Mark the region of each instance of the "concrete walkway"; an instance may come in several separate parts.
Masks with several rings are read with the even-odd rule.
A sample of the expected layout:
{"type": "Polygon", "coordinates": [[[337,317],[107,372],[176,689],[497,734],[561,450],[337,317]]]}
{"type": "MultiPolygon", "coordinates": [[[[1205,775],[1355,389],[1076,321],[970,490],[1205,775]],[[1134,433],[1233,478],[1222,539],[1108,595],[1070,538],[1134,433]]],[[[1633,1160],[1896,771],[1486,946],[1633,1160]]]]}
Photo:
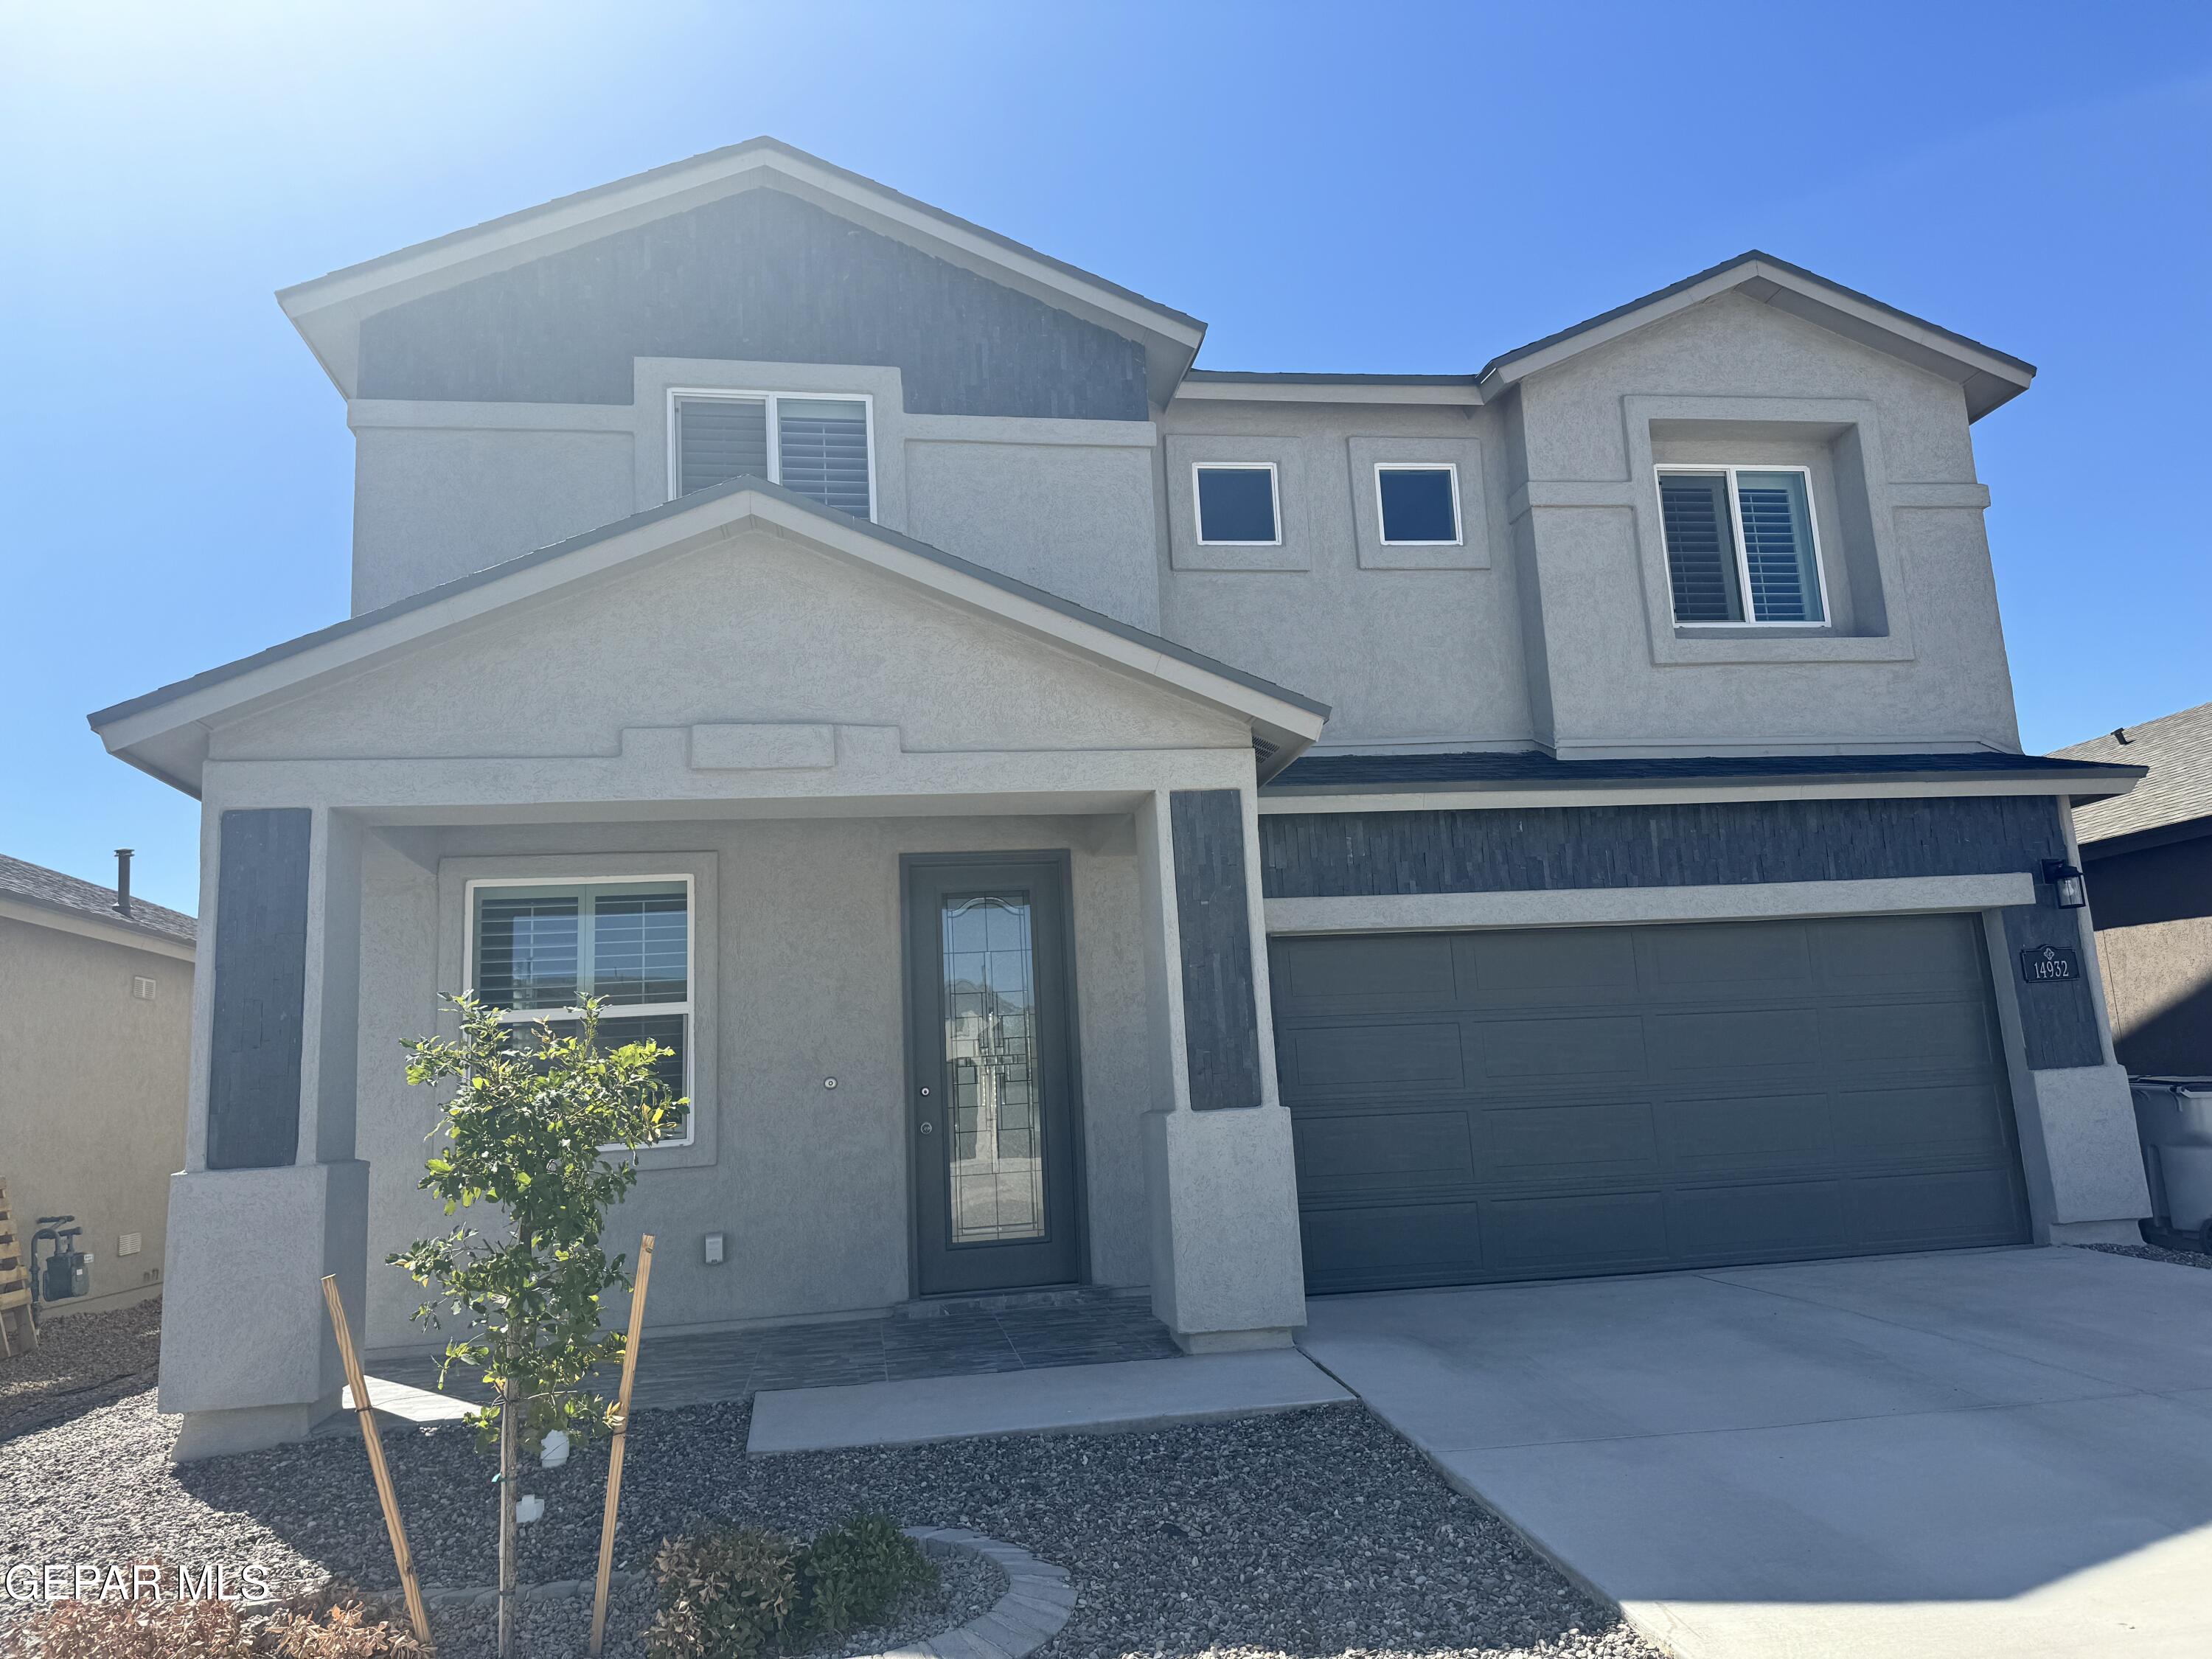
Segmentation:
{"type": "Polygon", "coordinates": [[[747,1450],[753,1455],[872,1445],[909,1444],[986,1435],[1131,1430],[1248,1415],[1350,1400],[1350,1395],[1293,1349],[1263,1351],[762,1392],[755,1399],[747,1450]]]}
{"type": "Polygon", "coordinates": [[[1650,1277],[1314,1299],[1302,1346],[1437,1463],[1681,1659],[2002,1655],[2011,1659],[2116,1659],[2205,1651],[2212,1633],[2212,1272],[2069,1248],[1929,1255],[1650,1277]]]}

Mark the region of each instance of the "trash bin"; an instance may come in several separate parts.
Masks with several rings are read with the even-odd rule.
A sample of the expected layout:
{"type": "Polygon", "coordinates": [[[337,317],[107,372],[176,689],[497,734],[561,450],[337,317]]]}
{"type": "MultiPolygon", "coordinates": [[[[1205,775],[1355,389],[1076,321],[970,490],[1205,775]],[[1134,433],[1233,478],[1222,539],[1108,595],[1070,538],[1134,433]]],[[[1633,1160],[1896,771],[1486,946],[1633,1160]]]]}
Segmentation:
{"type": "Polygon", "coordinates": [[[2212,1253],[2212,1077],[2137,1077],[2130,1079],[2133,1102],[2154,1217],[2143,1229],[2148,1238],[2154,1229],[2168,1236],[2151,1242],[2212,1253]]]}

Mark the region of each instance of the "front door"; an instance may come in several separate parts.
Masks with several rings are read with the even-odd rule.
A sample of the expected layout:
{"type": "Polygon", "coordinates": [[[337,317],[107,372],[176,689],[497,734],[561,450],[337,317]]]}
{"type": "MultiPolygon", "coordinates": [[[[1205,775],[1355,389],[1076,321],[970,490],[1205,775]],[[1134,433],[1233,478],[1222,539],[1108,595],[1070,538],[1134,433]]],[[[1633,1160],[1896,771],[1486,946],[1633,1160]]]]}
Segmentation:
{"type": "Polygon", "coordinates": [[[1068,962],[1069,921],[1064,856],[994,855],[907,860],[908,975],[913,1097],[908,1118],[917,1217],[918,1289],[922,1295],[977,1292],[1071,1283],[1081,1274],[1068,962]]]}

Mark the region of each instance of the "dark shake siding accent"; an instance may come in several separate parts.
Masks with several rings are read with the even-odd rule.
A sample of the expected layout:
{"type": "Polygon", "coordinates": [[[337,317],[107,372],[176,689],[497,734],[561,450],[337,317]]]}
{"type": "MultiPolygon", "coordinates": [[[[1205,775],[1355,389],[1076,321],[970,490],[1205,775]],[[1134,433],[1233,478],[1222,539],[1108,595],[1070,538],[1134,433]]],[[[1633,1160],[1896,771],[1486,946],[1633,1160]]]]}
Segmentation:
{"type": "Polygon", "coordinates": [[[1236,790],[1172,791],[1170,814],[1181,949],[1187,1056],[1192,1104],[1196,1110],[1256,1106],[1262,1097],[1241,799],[1236,790]]]}
{"type": "MultiPolygon", "coordinates": [[[[1734,884],[2029,872],[2065,850],[2056,804],[2045,796],[1999,796],[1261,816],[1260,823],[1266,896],[1289,898],[1734,884]]],[[[2101,1064],[2095,1006],[2087,981],[2030,985],[2019,981],[2017,954],[2000,968],[2012,975],[2032,1066],[2049,1068],[2101,1064]]],[[[2006,911],[2008,936],[2021,934],[2013,949],[2045,942],[2081,945],[2073,916],[2051,908],[2047,890],[2039,888],[2039,904],[2006,911]]]]}
{"type": "Polygon", "coordinates": [[[284,1166],[295,1161],[298,1147],[302,1051],[311,812],[303,807],[225,811],[222,816],[208,1116],[208,1168],[220,1170],[284,1166]]]}
{"type": "Polygon", "coordinates": [[[360,397],[375,398],[630,404],[635,356],[896,366],[903,371],[906,405],[912,412],[1129,420],[1149,418],[1144,349],[1133,341],[772,188],[755,189],[415,300],[367,319],[362,329],[360,397]]]}

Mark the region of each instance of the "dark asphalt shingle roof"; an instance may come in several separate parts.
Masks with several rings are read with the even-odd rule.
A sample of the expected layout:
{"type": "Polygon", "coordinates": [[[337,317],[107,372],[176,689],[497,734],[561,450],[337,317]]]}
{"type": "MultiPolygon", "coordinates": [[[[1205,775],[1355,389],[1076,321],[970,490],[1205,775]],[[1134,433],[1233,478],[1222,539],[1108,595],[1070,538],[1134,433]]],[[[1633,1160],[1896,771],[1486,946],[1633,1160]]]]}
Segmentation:
{"type": "Polygon", "coordinates": [[[117,890],[88,882],[57,871],[0,854],[0,896],[45,908],[82,915],[132,930],[191,945],[196,940],[196,918],[133,896],[131,915],[127,919],[116,910],[117,890]]]}
{"type": "Polygon", "coordinates": [[[2212,702],[2123,730],[2128,742],[2112,733],[2063,748],[2055,753],[2073,758],[2148,766],[2148,776],[2130,794],[2081,808],[2076,813],[2077,835],[2085,844],[2212,817],[2212,702]]]}
{"type": "Polygon", "coordinates": [[[1831,781],[1905,778],[2017,779],[2075,782],[2084,793],[2100,793],[2138,775],[2131,766],[1991,752],[1692,757],[1643,757],[1564,761],[1539,751],[1425,751],[1406,753],[1309,755],[1295,762],[1266,787],[1268,794],[1457,787],[1607,787],[1646,783],[1696,783],[1729,781],[1831,781]]]}

